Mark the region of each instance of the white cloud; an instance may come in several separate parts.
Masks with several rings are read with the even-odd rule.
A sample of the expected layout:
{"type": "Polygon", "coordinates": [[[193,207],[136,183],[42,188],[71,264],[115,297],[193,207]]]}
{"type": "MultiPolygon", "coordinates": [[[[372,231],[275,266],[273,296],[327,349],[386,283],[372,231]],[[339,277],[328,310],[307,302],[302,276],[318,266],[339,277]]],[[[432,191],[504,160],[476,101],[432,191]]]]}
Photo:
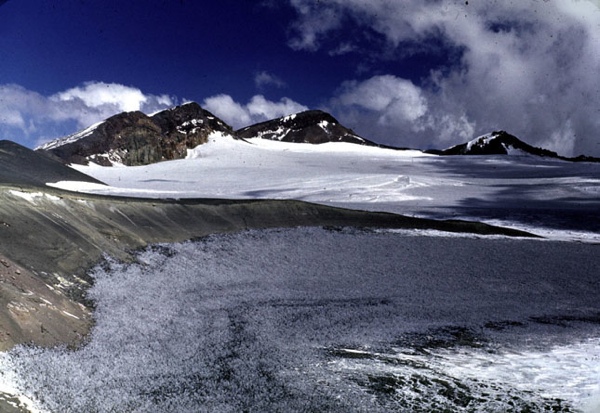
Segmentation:
{"type": "Polygon", "coordinates": [[[140,110],[142,104],[146,102],[147,98],[139,89],[133,88],[118,84],[97,83],[89,82],[80,87],[75,87],[59,93],[50,98],[62,101],[69,101],[80,100],[88,107],[96,108],[105,105],[109,105],[117,107],[123,111],[133,111],[140,110]]]}
{"type": "Polygon", "coordinates": [[[233,100],[231,96],[225,94],[221,94],[204,99],[202,106],[229,124],[236,129],[256,123],[307,110],[307,107],[292,100],[286,97],[282,98],[277,102],[267,100],[263,95],[255,95],[248,103],[244,104],[239,103],[233,100]]]}
{"type": "Polygon", "coordinates": [[[137,88],[112,83],[94,82],[88,82],[83,85],[60,92],[48,97],[14,84],[0,85],[0,132],[4,138],[18,141],[27,145],[37,144],[46,140],[74,132],[73,127],[83,128],[121,112],[138,110],[149,113],[172,106],[177,103],[167,95],[159,95],[145,94],[137,88]]]}
{"type": "MultiPolygon", "coordinates": [[[[138,88],[113,83],[95,82],[88,82],[83,85],[60,92],[50,97],[51,100],[64,103],[71,103],[78,107],[85,108],[87,113],[92,109],[92,117],[98,118],[97,121],[120,112],[139,111],[149,113],[175,105],[173,99],[167,95],[151,95],[145,94],[138,88]]],[[[85,119],[84,124],[90,123],[87,115],[82,118],[85,119]]]]}
{"type": "MultiPolygon", "coordinates": [[[[424,1],[354,0],[288,0],[298,12],[298,18],[293,26],[294,36],[289,44],[296,49],[317,51],[324,39],[335,39],[334,31],[344,31],[348,22],[355,25],[353,33],[363,30],[366,40],[369,33],[376,32],[386,40],[385,50],[361,50],[372,57],[377,52],[382,55],[405,58],[407,49],[425,49],[429,41],[435,38],[461,52],[445,71],[434,71],[418,85],[420,96],[427,102],[427,115],[414,117],[410,127],[421,132],[412,139],[423,140],[438,136],[440,145],[464,138],[469,130],[474,134],[484,133],[494,129],[505,129],[536,145],[547,146],[553,150],[600,155],[600,145],[597,132],[600,128],[600,85],[597,75],[600,71],[600,8],[596,0],[519,2],[485,1],[458,2],[453,0],[424,1]],[[458,127],[455,138],[448,136],[448,124],[458,127]]],[[[381,116],[391,113],[388,91],[383,90],[381,96],[367,96],[370,102],[364,104],[364,111],[379,111],[381,116]],[[380,104],[380,108],[367,107],[380,104]]],[[[408,130],[394,131],[375,124],[369,131],[391,144],[401,132],[406,137],[408,130]]],[[[357,105],[343,106],[338,99],[337,117],[357,120],[357,105]]],[[[404,112],[406,92],[399,91],[397,115],[408,121],[411,112],[404,112]]],[[[365,79],[361,87],[367,87],[370,79],[365,79]]]]}
{"type": "Polygon", "coordinates": [[[281,98],[278,102],[269,101],[261,95],[255,95],[246,106],[249,112],[253,118],[257,118],[263,120],[268,120],[307,110],[307,107],[292,100],[286,97],[281,98]]]}
{"type": "Polygon", "coordinates": [[[345,42],[340,44],[335,48],[333,50],[329,51],[329,55],[332,56],[338,56],[347,54],[353,52],[357,50],[356,46],[349,42],[345,42]]]}
{"type": "Polygon", "coordinates": [[[260,89],[269,86],[274,86],[278,88],[282,88],[286,86],[286,83],[278,77],[272,74],[265,71],[261,71],[255,75],[254,80],[256,87],[260,89]]]}
{"type": "MultiPolygon", "coordinates": [[[[13,140],[28,146],[36,146],[54,138],[69,134],[121,112],[139,110],[145,113],[151,113],[176,105],[179,100],[165,95],[155,95],[143,93],[140,89],[112,83],[90,82],[49,96],[45,96],[17,85],[0,85],[0,138],[13,140]]],[[[307,110],[305,106],[285,97],[277,101],[271,101],[260,95],[253,96],[246,104],[236,102],[230,95],[222,94],[205,99],[202,106],[236,128],[307,110]]]]}
{"type": "Polygon", "coordinates": [[[9,110],[4,110],[0,116],[0,123],[19,128],[25,128],[25,122],[19,111],[15,110],[9,110]]]}
{"type": "Polygon", "coordinates": [[[447,145],[455,139],[462,141],[471,139],[475,130],[475,125],[463,112],[455,110],[441,111],[434,107],[430,108],[426,92],[409,80],[390,75],[379,75],[361,82],[355,81],[345,82],[332,100],[329,110],[336,113],[342,122],[347,124],[360,134],[369,138],[374,138],[385,143],[395,144],[417,148],[427,148],[432,145],[423,136],[431,136],[431,131],[435,130],[437,142],[447,145]]]}
{"type": "Polygon", "coordinates": [[[408,80],[389,75],[375,76],[361,83],[354,81],[348,82],[343,85],[343,91],[337,100],[343,105],[352,105],[359,106],[372,111],[376,111],[381,114],[380,123],[388,124],[400,121],[414,121],[423,116],[427,111],[427,103],[420,89],[408,80]]]}
{"type": "Polygon", "coordinates": [[[250,114],[247,108],[243,105],[234,101],[231,96],[224,94],[213,96],[205,99],[202,105],[205,109],[211,112],[235,128],[247,125],[252,123],[250,114]]]}
{"type": "Polygon", "coordinates": [[[296,50],[308,50],[313,51],[318,49],[320,45],[319,38],[330,31],[341,27],[340,15],[335,8],[327,7],[322,7],[321,1],[317,2],[308,0],[290,0],[291,4],[294,6],[300,17],[293,26],[298,35],[291,39],[289,43],[290,47],[296,50]]]}

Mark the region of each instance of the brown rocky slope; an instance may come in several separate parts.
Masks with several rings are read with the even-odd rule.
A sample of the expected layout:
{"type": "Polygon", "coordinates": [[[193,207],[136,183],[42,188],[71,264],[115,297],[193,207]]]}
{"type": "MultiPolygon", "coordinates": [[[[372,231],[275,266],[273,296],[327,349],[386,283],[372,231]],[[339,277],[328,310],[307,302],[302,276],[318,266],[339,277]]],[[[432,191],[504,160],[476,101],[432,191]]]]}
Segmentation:
{"type": "Polygon", "coordinates": [[[104,166],[109,166],[116,162],[129,166],[144,165],[166,160],[180,159],[186,156],[188,150],[206,142],[209,134],[215,132],[232,133],[232,129],[222,121],[195,103],[191,102],[150,116],[138,111],[120,113],[77,133],[49,143],[39,148],[40,152],[68,164],[87,164],[91,161],[104,166]]]}

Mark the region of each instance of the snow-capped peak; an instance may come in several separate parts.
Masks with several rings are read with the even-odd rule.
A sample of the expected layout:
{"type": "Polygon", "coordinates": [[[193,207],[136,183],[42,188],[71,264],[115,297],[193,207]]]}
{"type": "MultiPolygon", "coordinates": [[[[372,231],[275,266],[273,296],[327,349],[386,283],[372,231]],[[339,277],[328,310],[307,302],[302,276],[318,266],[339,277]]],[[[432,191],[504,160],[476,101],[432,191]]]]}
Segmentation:
{"type": "Polygon", "coordinates": [[[522,141],[516,137],[504,131],[496,131],[478,137],[472,140],[462,144],[456,145],[441,152],[441,154],[448,155],[532,155],[550,157],[559,157],[556,153],[545,149],[534,147],[522,141]]]}
{"type": "Polygon", "coordinates": [[[474,148],[472,147],[478,146],[480,147],[488,145],[492,140],[496,138],[497,135],[493,133],[489,134],[482,135],[466,143],[466,151],[470,151],[474,148]]]}
{"type": "Polygon", "coordinates": [[[94,124],[83,130],[67,136],[65,137],[59,138],[43,144],[35,148],[35,150],[47,150],[54,149],[67,144],[73,143],[92,134],[98,127],[106,121],[102,121],[94,124]]]}
{"type": "Polygon", "coordinates": [[[345,142],[366,145],[377,145],[364,139],[357,135],[351,130],[343,126],[331,115],[325,112],[318,110],[309,110],[253,125],[237,131],[236,134],[240,139],[248,139],[259,138],[271,140],[287,142],[319,144],[331,142],[345,142]]]}

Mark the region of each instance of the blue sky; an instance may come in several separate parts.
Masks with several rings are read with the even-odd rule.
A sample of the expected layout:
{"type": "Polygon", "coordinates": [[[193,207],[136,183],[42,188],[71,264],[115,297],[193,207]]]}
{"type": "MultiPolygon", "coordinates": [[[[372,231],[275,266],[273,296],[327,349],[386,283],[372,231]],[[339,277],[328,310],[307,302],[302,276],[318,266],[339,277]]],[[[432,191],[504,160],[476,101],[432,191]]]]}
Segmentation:
{"type": "Polygon", "coordinates": [[[244,1],[140,0],[120,1],[62,0],[56,1],[10,0],[0,3],[0,136],[32,147],[44,141],[68,134],[124,110],[141,110],[148,113],[193,99],[236,128],[310,108],[325,109],[364,137],[386,144],[424,148],[443,148],[502,128],[533,144],[549,148],[566,155],[584,153],[600,156],[600,28],[600,6],[597,0],[464,1],[446,0],[270,0],[244,1]]]}

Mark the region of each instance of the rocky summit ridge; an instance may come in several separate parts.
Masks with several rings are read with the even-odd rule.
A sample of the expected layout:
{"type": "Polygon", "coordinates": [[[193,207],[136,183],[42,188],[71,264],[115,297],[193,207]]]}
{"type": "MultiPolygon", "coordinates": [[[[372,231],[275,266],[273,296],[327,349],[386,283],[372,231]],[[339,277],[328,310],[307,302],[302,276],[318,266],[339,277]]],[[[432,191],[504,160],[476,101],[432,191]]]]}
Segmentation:
{"type": "Polygon", "coordinates": [[[330,142],[344,142],[370,146],[380,146],[363,138],[350,129],[343,126],[331,115],[323,111],[317,110],[311,110],[271,120],[246,127],[236,131],[236,136],[241,139],[260,138],[285,142],[319,144],[330,142]]]}
{"type": "Polygon", "coordinates": [[[258,138],[287,142],[318,144],[330,142],[343,142],[369,146],[385,147],[361,137],[350,129],[344,126],[330,114],[319,110],[311,110],[263,122],[234,131],[232,127],[195,103],[192,102],[148,116],[138,111],[120,113],[74,134],[50,142],[37,148],[38,151],[66,164],[87,164],[91,162],[104,166],[119,164],[130,166],[150,164],[166,160],[181,159],[187,155],[187,150],[207,142],[208,136],[215,132],[231,136],[236,139],[244,140],[258,138]]]}
{"type": "Polygon", "coordinates": [[[534,147],[522,141],[515,136],[510,134],[505,131],[494,131],[492,133],[480,136],[468,142],[454,146],[442,151],[441,154],[446,155],[492,155],[527,154],[548,157],[558,157],[557,153],[546,149],[534,147]]]}
{"type": "Polygon", "coordinates": [[[36,149],[56,159],[68,164],[86,164],[93,162],[100,165],[107,166],[118,163],[130,166],[150,164],[165,160],[179,159],[186,156],[188,150],[206,142],[212,132],[233,133],[232,128],[196,103],[192,102],[174,108],[162,111],[150,116],[138,111],[120,113],[109,118],[80,132],[48,143],[36,149]]]}
{"type": "Polygon", "coordinates": [[[439,155],[508,155],[531,156],[536,156],[577,162],[581,161],[588,162],[599,162],[600,159],[582,155],[575,157],[566,157],[558,155],[556,152],[546,149],[532,146],[524,142],[515,136],[510,134],[505,131],[493,131],[495,132],[480,136],[468,142],[456,145],[444,150],[430,150],[426,152],[439,155]]]}
{"type": "MultiPolygon", "coordinates": [[[[332,142],[342,142],[374,147],[402,150],[407,148],[394,147],[378,144],[362,137],[343,125],[329,113],[319,110],[310,110],[259,123],[236,130],[193,101],[185,104],[150,115],[137,111],[120,113],[77,133],[55,140],[36,149],[43,154],[66,164],[87,164],[91,162],[104,166],[119,164],[128,166],[145,165],[167,160],[181,159],[187,156],[187,151],[207,142],[210,134],[217,133],[241,140],[262,139],[295,143],[320,144],[332,142]]],[[[424,152],[439,155],[531,155],[570,161],[600,162],[600,159],[581,155],[575,158],[563,157],[552,151],[532,146],[504,131],[496,131],[444,150],[428,150],[424,152]]]]}

